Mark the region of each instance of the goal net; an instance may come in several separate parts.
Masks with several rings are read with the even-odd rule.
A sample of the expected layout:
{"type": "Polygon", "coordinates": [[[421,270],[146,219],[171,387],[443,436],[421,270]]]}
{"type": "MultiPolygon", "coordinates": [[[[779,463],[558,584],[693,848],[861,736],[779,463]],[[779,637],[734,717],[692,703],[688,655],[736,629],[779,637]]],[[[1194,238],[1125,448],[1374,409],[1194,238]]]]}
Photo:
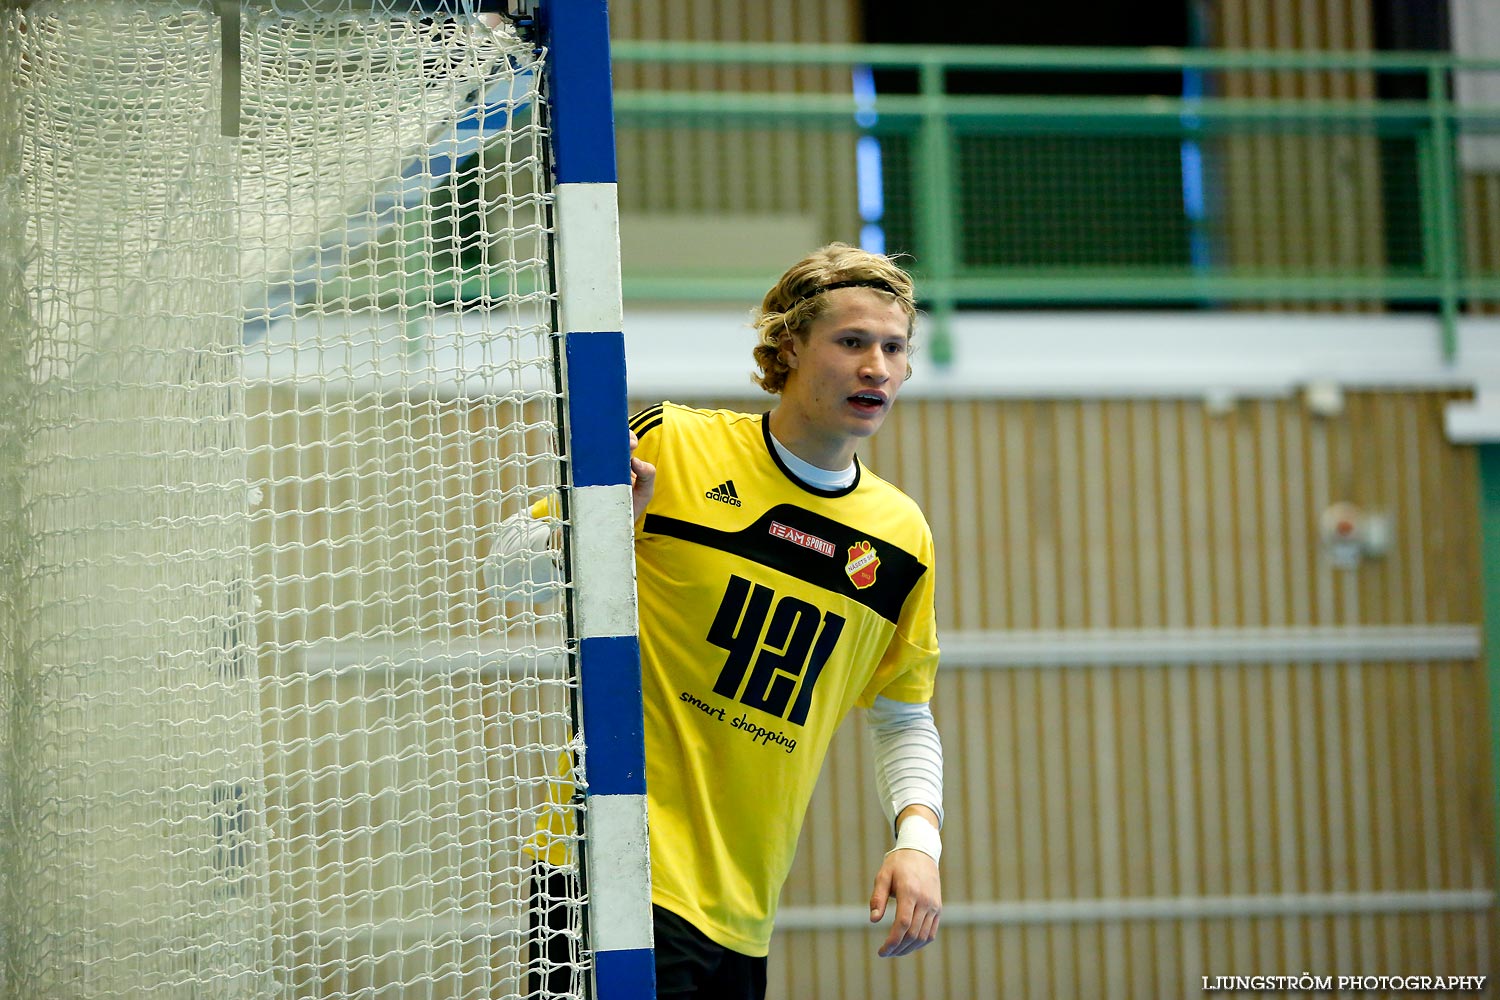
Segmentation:
{"type": "Polygon", "coordinates": [[[546,949],[528,932],[527,872],[537,829],[553,830],[553,861],[575,868],[573,783],[557,770],[574,749],[567,603],[542,586],[484,587],[494,526],[561,486],[545,97],[538,48],[496,15],[419,13],[400,0],[248,3],[42,0],[0,8],[0,996],[20,998],[498,997],[524,995],[542,971],[561,995],[584,995],[589,958],[577,892],[546,901],[559,932],[546,949]]]}

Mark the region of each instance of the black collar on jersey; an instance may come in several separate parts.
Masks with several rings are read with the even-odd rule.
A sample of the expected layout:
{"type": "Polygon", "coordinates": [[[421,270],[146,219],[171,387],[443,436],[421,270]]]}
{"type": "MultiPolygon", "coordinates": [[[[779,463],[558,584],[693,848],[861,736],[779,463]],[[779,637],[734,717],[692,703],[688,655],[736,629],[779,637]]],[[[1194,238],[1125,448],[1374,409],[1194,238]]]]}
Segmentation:
{"type": "Polygon", "coordinates": [[[774,446],[769,426],[770,412],[766,411],[762,416],[761,427],[767,452],[780,470],[791,482],[807,492],[818,496],[834,498],[844,496],[852,492],[859,485],[862,467],[856,455],[854,458],[855,478],[848,486],[833,490],[820,488],[805,482],[787,467],[774,446]]]}
{"type": "Polygon", "coordinates": [[[833,282],[816,288],[799,297],[793,304],[791,308],[818,295],[831,290],[850,287],[865,287],[884,291],[894,296],[900,296],[888,281],[878,278],[870,279],[856,279],[833,282]]]}

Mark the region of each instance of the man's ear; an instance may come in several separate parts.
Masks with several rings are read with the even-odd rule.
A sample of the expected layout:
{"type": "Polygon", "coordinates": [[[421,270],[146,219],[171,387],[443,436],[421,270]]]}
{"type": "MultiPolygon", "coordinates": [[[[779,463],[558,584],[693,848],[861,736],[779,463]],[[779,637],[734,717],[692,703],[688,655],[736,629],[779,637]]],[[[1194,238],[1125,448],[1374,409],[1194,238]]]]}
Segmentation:
{"type": "Polygon", "coordinates": [[[796,338],[789,333],[783,333],[779,348],[779,355],[782,361],[791,369],[797,369],[799,365],[799,360],[796,348],[796,338]]]}

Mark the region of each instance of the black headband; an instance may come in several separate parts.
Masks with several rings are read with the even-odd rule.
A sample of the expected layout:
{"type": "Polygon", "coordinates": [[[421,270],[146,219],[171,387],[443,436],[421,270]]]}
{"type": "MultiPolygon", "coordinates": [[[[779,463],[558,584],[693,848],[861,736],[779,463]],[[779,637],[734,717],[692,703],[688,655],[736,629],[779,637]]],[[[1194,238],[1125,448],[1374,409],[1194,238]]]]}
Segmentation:
{"type": "Polygon", "coordinates": [[[898,297],[900,296],[888,281],[878,278],[870,279],[855,279],[833,282],[816,288],[803,295],[793,302],[790,308],[794,308],[801,303],[827,291],[849,287],[865,287],[877,289],[898,297]]]}

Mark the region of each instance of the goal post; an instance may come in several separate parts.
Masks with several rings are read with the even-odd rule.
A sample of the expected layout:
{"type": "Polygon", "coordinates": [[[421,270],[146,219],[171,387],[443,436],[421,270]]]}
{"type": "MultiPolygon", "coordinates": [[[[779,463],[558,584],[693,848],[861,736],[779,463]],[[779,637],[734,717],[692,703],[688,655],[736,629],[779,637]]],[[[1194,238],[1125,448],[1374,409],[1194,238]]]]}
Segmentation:
{"type": "Polygon", "coordinates": [[[569,563],[574,581],[586,804],[584,815],[585,884],[591,903],[588,914],[599,998],[649,998],[655,996],[640,659],[638,644],[618,208],[606,0],[575,0],[542,7],[543,42],[549,47],[556,190],[558,304],[568,448],[569,563]]]}
{"type": "Polygon", "coordinates": [[[0,6],[0,998],[193,997],[645,998],[654,994],[607,21],[605,0],[31,0],[0,6]],[[492,591],[480,567],[496,559],[495,526],[555,496],[564,579],[492,591]],[[530,895],[546,829],[569,887],[549,898],[530,895]]]}

